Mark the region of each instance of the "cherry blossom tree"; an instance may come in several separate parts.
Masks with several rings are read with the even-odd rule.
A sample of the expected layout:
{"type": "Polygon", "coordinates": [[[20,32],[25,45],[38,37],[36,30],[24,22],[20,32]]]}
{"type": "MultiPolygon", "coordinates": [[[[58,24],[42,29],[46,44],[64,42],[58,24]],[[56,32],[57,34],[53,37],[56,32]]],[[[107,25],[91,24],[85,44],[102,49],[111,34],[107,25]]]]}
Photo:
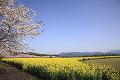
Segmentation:
{"type": "Polygon", "coordinates": [[[44,24],[42,26],[42,21],[40,21],[36,22],[34,18],[36,16],[36,12],[29,8],[25,5],[19,4],[18,6],[15,2],[17,1],[13,0],[0,0],[0,53],[3,53],[9,51],[20,51],[24,49],[31,49],[28,44],[25,43],[25,37],[29,37],[29,35],[32,39],[35,35],[36,36],[42,33],[44,29],[41,30],[41,28],[44,24]]]}

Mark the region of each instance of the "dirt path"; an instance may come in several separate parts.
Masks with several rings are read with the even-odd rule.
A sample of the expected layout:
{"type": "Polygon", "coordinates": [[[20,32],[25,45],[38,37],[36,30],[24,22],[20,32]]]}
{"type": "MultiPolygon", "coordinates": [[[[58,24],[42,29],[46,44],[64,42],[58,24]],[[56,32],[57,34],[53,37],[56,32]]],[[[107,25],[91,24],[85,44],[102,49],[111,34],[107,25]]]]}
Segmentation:
{"type": "Polygon", "coordinates": [[[0,80],[43,80],[38,78],[37,77],[24,72],[19,70],[15,67],[11,67],[13,66],[7,64],[0,61],[0,80]]]}

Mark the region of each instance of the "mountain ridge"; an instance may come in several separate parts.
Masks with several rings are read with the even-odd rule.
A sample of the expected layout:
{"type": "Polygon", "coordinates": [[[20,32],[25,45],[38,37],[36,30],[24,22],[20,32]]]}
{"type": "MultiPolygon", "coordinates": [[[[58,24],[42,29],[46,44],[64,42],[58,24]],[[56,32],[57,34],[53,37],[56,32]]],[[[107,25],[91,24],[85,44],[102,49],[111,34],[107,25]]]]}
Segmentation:
{"type": "Polygon", "coordinates": [[[64,52],[57,55],[62,56],[74,56],[72,57],[79,56],[87,56],[96,55],[100,55],[113,54],[120,54],[120,50],[111,50],[109,51],[104,53],[102,52],[70,52],[64,53],[64,52]]]}

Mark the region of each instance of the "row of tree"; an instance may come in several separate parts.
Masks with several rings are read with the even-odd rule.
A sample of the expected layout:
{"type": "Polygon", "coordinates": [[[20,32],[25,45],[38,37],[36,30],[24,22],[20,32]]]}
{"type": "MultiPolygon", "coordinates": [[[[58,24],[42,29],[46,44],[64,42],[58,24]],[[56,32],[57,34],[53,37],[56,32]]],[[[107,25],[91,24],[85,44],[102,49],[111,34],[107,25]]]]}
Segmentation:
{"type": "Polygon", "coordinates": [[[25,54],[38,56],[54,56],[58,57],[58,55],[54,55],[46,54],[42,54],[31,52],[9,52],[15,56],[19,54],[25,54]]]}
{"type": "Polygon", "coordinates": [[[93,55],[89,55],[77,56],[58,56],[61,57],[65,58],[72,57],[94,57],[107,56],[120,56],[120,52],[119,54],[115,54],[109,53],[111,54],[106,54],[98,55],[100,54],[93,55]]]}

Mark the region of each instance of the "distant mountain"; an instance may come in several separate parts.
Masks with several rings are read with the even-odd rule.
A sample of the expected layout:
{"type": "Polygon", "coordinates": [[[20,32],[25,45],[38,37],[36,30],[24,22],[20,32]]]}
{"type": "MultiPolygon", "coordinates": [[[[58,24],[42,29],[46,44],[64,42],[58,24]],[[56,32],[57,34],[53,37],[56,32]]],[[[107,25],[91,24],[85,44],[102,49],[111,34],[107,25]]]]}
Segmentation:
{"type": "Polygon", "coordinates": [[[88,52],[71,52],[69,53],[61,53],[57,55],[62,56],[76,56],[74,57],[78,56],[82,56],[93,55],[100,55],[105,53],[99,52],[90,52],[92,53],[88,52]]]}
{"type": "Polygon", "coordinates": [[[105,53],[101,52],[73,52],[63,53],[57,54],[62,57],[67,57],[65,56],[69,57],[73,57],[82,56],[87,56],[96,55],[100,55],[113,54],[120,54],[120,50],[112,50],[105,53]]]}
{"type": "Polygon", "coordinates": [[[120,53],[120,50],[111,50],[109,51],[107,52],[109,53],[120,53]]]}

